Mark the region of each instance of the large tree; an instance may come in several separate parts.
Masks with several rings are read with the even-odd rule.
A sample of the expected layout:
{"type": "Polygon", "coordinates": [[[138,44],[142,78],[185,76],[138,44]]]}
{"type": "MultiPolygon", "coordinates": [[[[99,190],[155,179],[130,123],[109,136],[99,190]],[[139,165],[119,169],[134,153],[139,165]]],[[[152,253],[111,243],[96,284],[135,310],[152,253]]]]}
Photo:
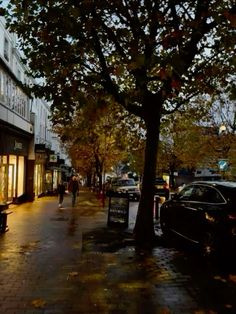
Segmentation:
{"type": "Polygon", "coordinates": [[[158,1],[144,0],[56,0],[26,0],[22,1],[10,0],[10,28],[19,35],[26,60],[35,77],[44,78],[44,83],[40,90],[47,99],[53,101],[52,108],[55,120],[62,121],[70,118],[73,108],[82,104],[81,97],[86,90],[93,92],[110,94],[116,103],[123,106],[126,110],[140,117],[145,122],[146,134],[145,160],[141,198],[135,228],[136,243],[143,246],[151,245],[154,239],[153,210],[154,183],[156,168],[156,162],[161,116],[174,111],[200,93],[211,93],[220,85],[227,84],[228,75],[234,72],[235,44],[235,26],[236,9],[234,0],[162,0],[158,1]]]}

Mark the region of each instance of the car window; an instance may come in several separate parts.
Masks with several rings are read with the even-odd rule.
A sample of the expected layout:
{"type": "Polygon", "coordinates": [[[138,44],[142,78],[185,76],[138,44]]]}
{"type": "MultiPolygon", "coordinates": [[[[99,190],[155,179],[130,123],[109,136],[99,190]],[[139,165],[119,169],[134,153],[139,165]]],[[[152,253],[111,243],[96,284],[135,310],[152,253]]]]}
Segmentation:
{"type": "Polygon", "coordinates": [[[161,178],[156,178],[155,180],[155,184],[163,184],[167,182],[163,179],[161,178]]]}
{"type": "Polygon", "coordinates": [[[208,186],[205,190],[204,198],[203,196],[205,202],[214,203],[224,203],[224,200],[221,195],[216,189],[209,187],[208,186]]]}
{"type": "Polygon", "coordinates": [[[191,201],[195,201],[202,202],[204,198],[205,188],[204,186],[194,186],[191,196],[191,201]]]}
{"type": "Polygon", "coordinates": [[[193,190],[193,186],[188,186],[184,188],[180,191],[179,196],[179,200],[190,200],[191,195],[193,190]]]}
{"type": "Polygon", "coordinates": [[[223,195],[224,198],[229,202],[235,204],[236,202],[236,189],[234,188],[230,188],[226,187],[222,188],[221,186],[221,191],[220,191],[223,195]]]}
{"type": "Polygon", "coordinates": [[[135,185],[135,181],[131,179],[127,179],[129,180],[119,180],[117,183],[118,186],[134,186],[135,185]]]}
{"type": "Polygon", "coordinates": [[[165,183],[165,180],[161,178],[156,178],[155,181],[155,183],[165,183]]]}
{"type": "Polygon", "coordinates": [[[220,194],[216,189],[206,186],[195,186],[192,192],[191,196],[191,200],[194,201],[210,203],[223,203],[224,201],[224,200],[220,194]]]}

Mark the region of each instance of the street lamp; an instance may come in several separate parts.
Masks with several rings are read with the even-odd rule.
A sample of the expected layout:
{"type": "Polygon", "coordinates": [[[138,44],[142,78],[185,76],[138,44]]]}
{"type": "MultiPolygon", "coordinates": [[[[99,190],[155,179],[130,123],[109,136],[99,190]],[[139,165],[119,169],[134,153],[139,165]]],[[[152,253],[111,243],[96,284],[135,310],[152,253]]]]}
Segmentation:
{"type": "Polygon", "coordinates": [[[225,133],[226,131],[226,126],[225,125],[221,125],[219,128],[219,135],[221,135],[225,133]]]}
{"type": "Polygon", "coordinates": [[[221,141],[222,146],[220,150],[221,152],[221,159],[218,160],[218,164],[219,170],[220,170],[222,174],[222,178],[225,179],[225,173],[228,169],[229,164],[228,161],[227,157],[228,149],[227,143],[225,143],[225,140],[224,135],[226,135],[226,127],[225,125],[221,125],[219,128],[219,136],[222,136],[223,140],[223,142],[221,141]]]}

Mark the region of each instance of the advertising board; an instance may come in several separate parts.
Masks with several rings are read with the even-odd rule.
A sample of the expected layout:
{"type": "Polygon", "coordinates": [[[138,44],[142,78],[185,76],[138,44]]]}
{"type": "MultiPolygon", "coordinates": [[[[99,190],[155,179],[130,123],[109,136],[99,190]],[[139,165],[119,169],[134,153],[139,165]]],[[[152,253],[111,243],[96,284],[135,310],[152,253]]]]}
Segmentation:
{"type": "Polygon", "coordinates": [[[119,226],[128,227],[129,219],[129,199],[128,195],[118,194],[112,194],[109,198],[108,218],[107,222],[108,226],[119,226]]]}

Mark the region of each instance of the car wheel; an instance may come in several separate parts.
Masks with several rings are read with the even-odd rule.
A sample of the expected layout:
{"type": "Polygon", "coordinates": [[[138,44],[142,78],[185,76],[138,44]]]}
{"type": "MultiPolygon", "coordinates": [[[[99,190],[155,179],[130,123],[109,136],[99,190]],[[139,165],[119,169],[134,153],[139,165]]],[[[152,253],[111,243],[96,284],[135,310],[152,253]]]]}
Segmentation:
{"type": "Polygon", "coordinates": [[[216,237],[213,231],[210,230],[206,230],[203,235],[200,245],[201,245],[201,249],[204,256],[209,257],[215,255],[215,254],[217,251],[217,244],[216,237]]]}
{"type": "Polygon", "coordinates": [[[160,214],[160,224],[161,230],[163,234],[163,235],[165,238],[169,238],[170,236],[170,231],[168,227],[168,225],[165,220],[164,216],[160,214]]]}

